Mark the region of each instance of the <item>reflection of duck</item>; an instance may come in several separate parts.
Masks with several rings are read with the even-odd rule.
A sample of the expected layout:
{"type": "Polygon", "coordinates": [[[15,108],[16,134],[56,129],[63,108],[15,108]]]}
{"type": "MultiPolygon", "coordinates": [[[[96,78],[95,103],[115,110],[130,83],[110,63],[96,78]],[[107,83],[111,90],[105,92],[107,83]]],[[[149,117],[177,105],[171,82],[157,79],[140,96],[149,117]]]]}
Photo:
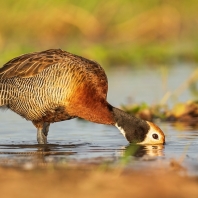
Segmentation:
{"type": "Polygon", "coordinates": [[[123,156],[127,156],[142,157],[146,155],[150,156],[151,157],[158,156],[162,156],[164,155],[163,151],[164,147],[164,145],[138,145],[130,144],[130,145],[126,147],[126,149],[123,154],[123,156]]]}
{"type": "Polygon", "coordinates": [[[98,63],[70,53],[60,50],[55,50],[51,49],[46,51],[26,54],[13,59],[4,65],[0,70],[0,106],[4,106],[12,110],[28,120],[31,120],[37,129],[37,137],[38,143],[43,144],[47,143],[47,136],[50,123],[66,120],[78,117],[97,123],[113,125],[117,127],[129,142],[155,144],[164,143],[165,139],[164,135],[160,128],[150,122],[144,121],[128,114],[121,110],[110,105],[106,100],[108,85],[106,74],[102,68],[98,63]]]}

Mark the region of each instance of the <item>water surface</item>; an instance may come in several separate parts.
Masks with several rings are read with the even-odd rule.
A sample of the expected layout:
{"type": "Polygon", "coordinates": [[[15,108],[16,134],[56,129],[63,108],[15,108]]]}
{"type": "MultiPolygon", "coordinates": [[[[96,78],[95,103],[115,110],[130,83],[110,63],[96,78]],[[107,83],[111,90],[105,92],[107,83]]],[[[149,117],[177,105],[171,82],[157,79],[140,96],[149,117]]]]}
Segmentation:
{"type": "MultiPolygon", "coordinates": [[[[130,146],[123,136],[115,127],[97,124],[77,119],[51,124],[50,131],[48,137],[49,144],[45,146],[39,146],[36,141],[36,129],[31,122],[27,121],[19,116],[10,111],[0,111],[0,118],[1,119],[0,126],[1,130],[0,135],[0,165],[13,166],[18,165],[23,166],[49,162],[56,163],[78,162],[97,163],[101,163],[109,161],[114,164],[123,163],[128,163],[128,166],[139,169],[144,168],[154,168],[158,166],[165,166],[170,164],[171,159],[178,160],[182,165],[188,169],[189,174],[198,175],[198,130],[187,127],[182,130],[178,129],[171,124],[167,123],[157,123],[164,132],[166,136],[166,145],[152,146],[153,145],[143,146],[130,146]]],[[[166,89],[163,88],[162,76],[159,70],[135,70],[121,69],[107,72],[109,77],[109,90],[108,101],[113,105],[118,106],[122,103],[126,103],[130,100],[137,102],[145,101],[151,104],[161,99],[167,89],[174,90],[184,81],[185,81],[192,72],[194,67],[183,66],[182,69],[176,66],[169,74],[167,80],[166,89]]],[[[185,101],[192,98],[191,93],[186,89],[181,95],[179,101],[185,101]]]]}

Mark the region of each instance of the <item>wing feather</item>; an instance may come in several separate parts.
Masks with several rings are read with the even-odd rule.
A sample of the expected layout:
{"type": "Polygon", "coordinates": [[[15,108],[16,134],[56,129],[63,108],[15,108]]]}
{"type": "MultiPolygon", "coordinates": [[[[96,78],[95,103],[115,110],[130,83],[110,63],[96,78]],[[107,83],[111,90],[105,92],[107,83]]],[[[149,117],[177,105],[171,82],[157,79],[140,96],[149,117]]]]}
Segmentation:
{"type": "Polygon", "coordinates": [[[101,66],[96,62],[70,53],[59,49],[51,49],[44,51],[40,52],[36,52],[22,55],[11,60],[4,65],[0,70],[0,80],[8,79],[16,77],[24,78],[28,78],[33,77],[41,72],[47,68],[56,64],[60,64],[63,68],[67,68],[67,70],[70,70],[70,74],[67,78],[71,78],[75,72],[80,73],[83,77],[80,79],[85,79],[89,86],[91,81],[92,86],[96,86],[95,87],[101,97],[106,98],[108,87],[108,81],[105,72],[101,66]]]}
{"type": "Polygon", "coordinates": [[[0,69],[0,78],[3,79],[15,77],[19,77],[26,78],[31,77],[41,72],[48,67],[55,64],[60,63],[63,61],[63,56],[61,55],[65,52],[59,49],[51,49],[44,51],[40,52],[36,52],[22,55],[13,59],[8,62],[1,68],[0,69]]]}

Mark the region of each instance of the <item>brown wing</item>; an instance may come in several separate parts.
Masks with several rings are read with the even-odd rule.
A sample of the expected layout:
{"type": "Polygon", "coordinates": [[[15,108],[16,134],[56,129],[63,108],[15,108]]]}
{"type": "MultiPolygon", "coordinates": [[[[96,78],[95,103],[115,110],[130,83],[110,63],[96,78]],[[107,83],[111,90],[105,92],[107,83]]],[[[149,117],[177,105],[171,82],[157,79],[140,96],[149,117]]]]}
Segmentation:
{"type": "Polygon", "coordinates": [[[89,60],[80,56],[75,55],[59,49],[52,49],[44,51],[26,54],[15,58],[6,63],[0,70],[0,79],[8,79],[14,77],[28,78],[40,73],[47,68],[55,64],[61,64],[68,67],[72,65],[76,65],[70,69],[72,77],[73,76],[72,72],[75,73],[78,69],[77,73],[82,74],[83,78],[78,77],[77,81],[84,80],[85,78],[89,85],[90,81],[95,88],[101,97],[106,98],[108,87],[108,81],[105,73],[103,69],[99,64],[94,61],[89,60]]]}
{"type": "Polygon", "coordinates": [[[8,62],[1,68],[0,69],[0,78],[3,79],[15,77],[19,77],[26,78],[31,77],[41,72],[46,68],[54,64],[62,62],[62,55],[63,51],[59,49],[51,49],[46,51],[31,53],[23,55],[22,55],[13,59],[8,62]]]}

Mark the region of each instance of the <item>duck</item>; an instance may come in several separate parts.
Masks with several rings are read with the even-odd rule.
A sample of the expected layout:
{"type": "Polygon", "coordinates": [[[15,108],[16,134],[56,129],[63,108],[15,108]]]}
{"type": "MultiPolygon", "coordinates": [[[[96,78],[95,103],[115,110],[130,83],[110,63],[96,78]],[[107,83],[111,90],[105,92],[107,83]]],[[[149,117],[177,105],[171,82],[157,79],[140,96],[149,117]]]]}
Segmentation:
{"type": "Polygon", "coordinates": [[[77,118],[81,118],[95,123],[116,126],[126,139],[129,143],[142,144],[165,144],[165,136],[163,132],[158,126],[151,122],[143,120],[131,115],[120,109],[113,106],[107,102],[108,80],[104,70],[97,62],[59,49],[50,49],[43,51],[24,54],[9,61],[0,68],[0,108],[9,109],[21,116],[27,120],[32,122],[37,129],[37,140],[38,144],[47,144],[47,137],[51,123],[63,121],[77,118]]]}

